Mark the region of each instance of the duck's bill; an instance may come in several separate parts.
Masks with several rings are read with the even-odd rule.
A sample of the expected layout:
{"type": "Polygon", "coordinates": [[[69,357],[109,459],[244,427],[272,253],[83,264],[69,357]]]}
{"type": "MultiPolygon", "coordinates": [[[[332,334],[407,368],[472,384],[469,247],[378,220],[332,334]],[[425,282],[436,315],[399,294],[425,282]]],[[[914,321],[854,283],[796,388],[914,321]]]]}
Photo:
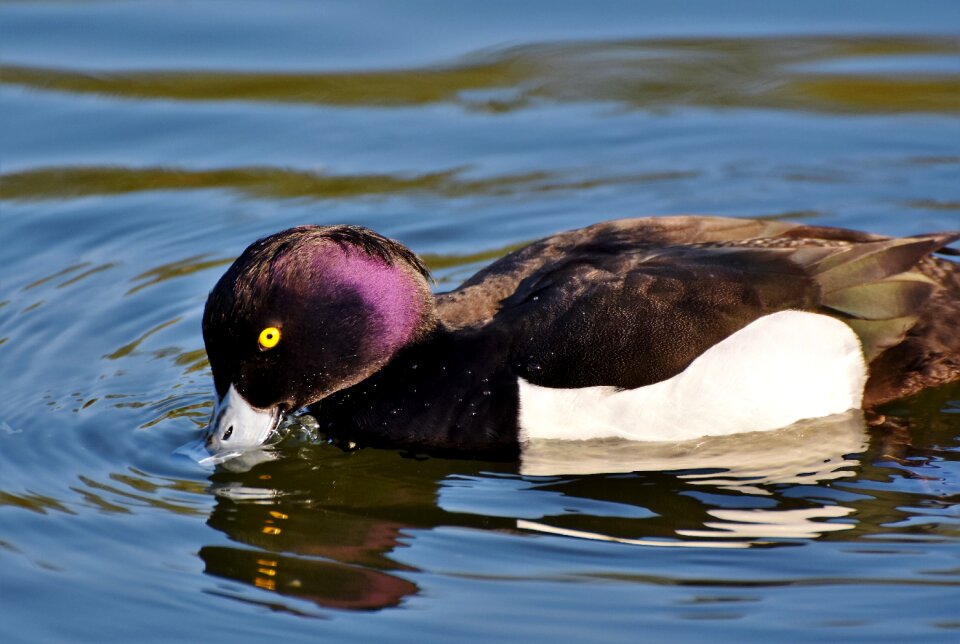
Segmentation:
{"type": "Polygon", "coordinates": [[[262,409],[253,406],[236,391],[232,383],[222,399],[218,399],[213,412],[212,419],[206,431],[205,447],[219,462],[264,445],[274,434],[282,418],[282,411],[277,407],[262,409]]]}
{"type": "Polygon", "coordinates": [[[278,459],[278,453],[269,447],[256,448],[245,451],[228,451],[213,453],[207,450],[204,439],[195,439],[175,449],[173,454],[187,458],[204,468],[213,469],[219,466],[227,470],[237,472],[245,472],[260,463],[278,459]]]}

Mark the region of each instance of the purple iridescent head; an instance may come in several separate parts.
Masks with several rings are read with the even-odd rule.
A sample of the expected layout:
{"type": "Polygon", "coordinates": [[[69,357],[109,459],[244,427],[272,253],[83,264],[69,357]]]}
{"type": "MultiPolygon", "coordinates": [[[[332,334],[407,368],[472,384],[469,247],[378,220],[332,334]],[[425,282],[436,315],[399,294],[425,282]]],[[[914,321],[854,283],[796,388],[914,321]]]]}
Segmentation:
{"type": "Polygon", "coordinates": [[[248,247],[223,275],[209,295],[203,317],[203,335],[214,378],[218,401],[210,429],[210,444],[219,450],[228,447],[247,448],[267,437],[284,411],[297,409],[359,382],[381,368],[398,350],[434,328],[436,321],[426,267],[408,248],[366,229],[353,226],[302,226],[261,239],[248,247]],[[255,429],[237,426],[253,422],[255,429]]]}

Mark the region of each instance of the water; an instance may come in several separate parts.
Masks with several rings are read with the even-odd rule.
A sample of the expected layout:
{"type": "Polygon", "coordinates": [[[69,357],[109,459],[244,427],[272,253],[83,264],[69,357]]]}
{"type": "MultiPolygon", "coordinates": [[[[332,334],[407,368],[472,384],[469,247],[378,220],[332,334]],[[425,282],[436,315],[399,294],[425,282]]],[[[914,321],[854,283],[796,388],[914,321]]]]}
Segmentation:
{"type": "Polygon", "coordinates": [[[602,443],[588,454],[545,450],[523,464],[424,459],[387,451],[344,452],[328,445],[288,445],[279,459],[213,473],[174,453],[207,420],[212,392],[199,329],[204,297],[226,264],[254,238],[298,223],[359,223],[401,240],[426,257],[445,290],[518,243],[615,216],[685,212],[785,218],[900,235],[960,227],[960,6],[953,2],[593,3],[155,2],[5,2],[0,5],[0,383],[0,639],[11,642],[90,641],[419,640],[792,640],[957,641],[960,624],[960,387],[948,388],[890,408],[886,424],[868,428],[857,415],[770,436],[636,450],[602,443]]]}

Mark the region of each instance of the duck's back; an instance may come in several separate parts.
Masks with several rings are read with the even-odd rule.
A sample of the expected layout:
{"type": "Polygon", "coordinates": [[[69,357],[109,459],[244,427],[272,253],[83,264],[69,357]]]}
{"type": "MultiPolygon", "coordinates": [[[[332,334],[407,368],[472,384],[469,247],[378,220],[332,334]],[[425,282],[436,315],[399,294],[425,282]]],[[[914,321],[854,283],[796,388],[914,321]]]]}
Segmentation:
{"type": "Polygon", "coordinates": [[[565,388],[604,385],[634,388],[675,376],[704,351],[761,316],[787,309],[825,312],[845,320],[859,335],[872,368],[865,401],[871,405],[906,395],[924,387],[960,378],[960,273],[954,263],[928,256],[957,237],[949,234],[896,240],[854,231],[753,220],[687,216],[612,221],[546,238],[515,252],[492,264],[454,291],[436,297],[440,318],[456,332],[486,334],[507,338],[518,375],[540,385],[565,388]]]}

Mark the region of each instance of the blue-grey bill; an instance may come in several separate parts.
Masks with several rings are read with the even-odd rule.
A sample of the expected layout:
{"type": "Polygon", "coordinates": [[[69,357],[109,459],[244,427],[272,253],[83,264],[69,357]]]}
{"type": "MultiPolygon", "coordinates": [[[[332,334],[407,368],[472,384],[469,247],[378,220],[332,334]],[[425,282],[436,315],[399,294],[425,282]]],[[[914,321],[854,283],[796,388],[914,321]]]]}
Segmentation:
{"type": "Polygon", "coordinates": [[[204,466],[214,466],[253,451],[259,451],[274,435],[282,417],[280,409],[276,407],[265,409],[253,407],[231,384],[224,396],[217,399],[209,424],[202,438],[182,446],[175,452],[189,458],[204,466]]]}
{"type": "Polygon", "coordinates": [[[207,448],[211,453],[242,452],[258,448],[268,441],[279,424],[281,413],[278,407],[263,409],[252,406],[231,384],[223,398],[218,400],[214,409],[211,422],[207,429],[207,448]]]}

